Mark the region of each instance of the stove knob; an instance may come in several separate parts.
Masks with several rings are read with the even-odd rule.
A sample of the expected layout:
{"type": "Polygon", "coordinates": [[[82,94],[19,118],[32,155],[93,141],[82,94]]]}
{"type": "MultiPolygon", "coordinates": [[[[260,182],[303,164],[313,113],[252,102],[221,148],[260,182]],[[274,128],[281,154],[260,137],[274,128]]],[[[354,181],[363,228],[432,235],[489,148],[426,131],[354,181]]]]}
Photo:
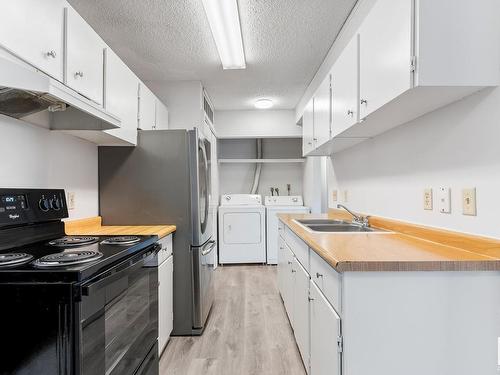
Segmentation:
{"type": "Polygon", "coordinates": [[[57,211],[61,209],[61,205],[59,199],[55,198],[54,198],[50,201],[50,205],[52,209],[57,211]]]}
{"type": "Polygon", "coordinates": [[[39,206],[40,210],[46,212],[48,211],[50,207],[49,202],[47,199],[41,198],[39,201],[39,206]]]}

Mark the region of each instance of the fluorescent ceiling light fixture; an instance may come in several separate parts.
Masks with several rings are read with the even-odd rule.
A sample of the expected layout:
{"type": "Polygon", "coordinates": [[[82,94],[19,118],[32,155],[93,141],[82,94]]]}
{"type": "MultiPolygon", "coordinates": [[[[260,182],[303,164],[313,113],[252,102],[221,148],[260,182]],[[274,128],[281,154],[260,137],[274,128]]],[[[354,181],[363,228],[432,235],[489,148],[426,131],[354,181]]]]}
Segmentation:
{"type": "Polygon", "coordinates": [[[245,69],[246,65],[240,23],[237,0],[203,0],[203,4],[217,48],[222,63],[223,69],[245,69]]]}
{"type": "Polygon", "coordinates": [[[259,109],[268,109],[272,107],[273,105],[273,101],[269,99],[258,99],[255,103],[255,107],[259,109]]]}

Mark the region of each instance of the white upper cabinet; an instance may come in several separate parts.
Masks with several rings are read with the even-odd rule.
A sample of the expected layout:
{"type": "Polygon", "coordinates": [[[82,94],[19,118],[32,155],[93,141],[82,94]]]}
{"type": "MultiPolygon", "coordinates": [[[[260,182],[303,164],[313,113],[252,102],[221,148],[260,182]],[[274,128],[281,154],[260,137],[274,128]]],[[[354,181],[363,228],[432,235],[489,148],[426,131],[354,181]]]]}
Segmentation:
{"type": "Polygon", "coordinates": [[[360,51],[360,118],[364,118],[375,110],[381,107],[412,87],[412,72],[411,68],[412,48],[412,0],[378,0],[375,4],[359,29],[360,51]]]}
{"type": "Polygon", "coordinates": [[[41,1],[37,0],[18,0],[14,1],[3,1],[0,10],[0,44],[6,49],[20,58],[61,82],[63,81],[64,21],[64,10],[66,2],[62,0],[41,1]]]}
{"type": "Polygon", "coordinates": [[[121,128],[106,131],[108,134],[115,135],[126,142],[135,145],[137,141],[138,103],[138,99],[139,79],[111,49],[107,48],[105,52],[105,109],[109,112],[117,117],[121,120],[121,128]]]}
{"type": "Polygon", "coordinates": [[[308,103],[304,111],[302,122],[303,138],[303,155],[305,156],[309,153],[315,149],[314,134],[314,97],[308,103]]]}
{"type": "Polygon", "coordinates": [[[330,75],[328,75],[324,80],[314,96],[314,110],[313,114],[314,132],[314,139],[315,147],[318,147],[326,142],[330,139],[331,111],[331,90],[330,75]]]}
{"type": "Polygon", "coordinates": [[[151,130],[155,129],[156,123],[156,98],[152,91],[145,85],[141,83],[139,91],[139,129],[144,130],[151,130]]]}
{"type": "Polygon", "coordinates": [[[73,8],[68,6],[66,9],[66,71],[65,77],[66,85],[78,92],[89,99],[99,104],[103,104],[103,86],[104,52],[105,44],[98,35],[73,8]]]}
{"type": "Polygon", "coordinates": [[[161,102],[157,99],[156,102],[156,108],[155,125],[154,129],[162,130],[163,129],[168,129],[168,110],[166,106],[161,102]]]}
{"type": "Polygon", "coordinates": [[[333,106],[332,135],[334,136],[340,133],[354,124],[358,121],[359,111],[358,78],[358,38],[356,35],[348,44],[341,55],[335,63],[332,69],[332,86],[333,106]]]}
{"type": "Polygon", "coordinates": [[[500,49],[500,25],[495,17],[500,11],[500,2],[495,0],[459,1],[447,0],[377,0],[360,25],[352,40],[342,52],[332,68],[333,113],[332,128],[332,138],[324,144],[311,150],[308,139],[304,138],[304,149],[315,155],[330,155],[387,131],[489,86],[497,86],[499,82],[500,49]],[[344,115],[354,112],[351,118],[344,115]],[[356,96],[356,105],[351,104],[356,96]],[[360,46],[355,46],[358,39],[360,46]],[[355,108],[359,108],[358,115],[355,108]]]}

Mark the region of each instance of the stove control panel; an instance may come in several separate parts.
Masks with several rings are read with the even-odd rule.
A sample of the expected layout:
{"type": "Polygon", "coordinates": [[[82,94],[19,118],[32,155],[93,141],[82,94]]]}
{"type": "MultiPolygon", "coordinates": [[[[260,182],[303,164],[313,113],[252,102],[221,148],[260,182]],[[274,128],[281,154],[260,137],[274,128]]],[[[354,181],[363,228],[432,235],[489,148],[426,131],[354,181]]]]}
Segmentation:
{"type": "Polygon", "coordinates": [[[25,224],[44,222],[63,219],[68,217],[64,190],[60,189],[0,189],[0,227],[25,224]]]}

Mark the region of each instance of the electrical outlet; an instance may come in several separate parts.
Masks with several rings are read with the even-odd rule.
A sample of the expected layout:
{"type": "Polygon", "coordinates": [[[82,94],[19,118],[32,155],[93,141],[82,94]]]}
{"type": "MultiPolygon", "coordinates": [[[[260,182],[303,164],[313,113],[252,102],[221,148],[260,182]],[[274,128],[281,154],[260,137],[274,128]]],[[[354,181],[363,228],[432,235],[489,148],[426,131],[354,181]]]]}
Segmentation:
{"type": "Polygon", "coordinates": [[[342,193],[343,197],[342,198],[344,199],[342,199],[344,203],[347,203],[348,201],[349,196],[348,191],[349,190],[344,190],[342,193]]]}
{"type": "Polygon", "coordinates": [[[438,198],[439,212],[444,213],[451,213],[451,189],[448,187],[440,187],[438,190],[438,198]]]}
{"type": "Polygon", "coordinates": [[[431,188],[427,188],[425,189],[424,190],[424,210],[433,210],[433,197],[432,190],[431,188]]]}
{"type": "Polygon", "coordinates": [[[466,189],[462,189],[462,199],[463,215],[475,216],[477,215],[476,202],[476,189],[474,188],[470,188],[466,189]]]}
{"type": "Polygon", "coordinates": [[[68,210],[74,210],[75,208],[75,192],[67,192],[67,204],[68,210]]]}
{"type": "Polygon", "coordinates": [[[336,202],[337,200],[338,202],[338,192],[337,190],[333,190],[332,193],[332,200],[336,202]]]}

